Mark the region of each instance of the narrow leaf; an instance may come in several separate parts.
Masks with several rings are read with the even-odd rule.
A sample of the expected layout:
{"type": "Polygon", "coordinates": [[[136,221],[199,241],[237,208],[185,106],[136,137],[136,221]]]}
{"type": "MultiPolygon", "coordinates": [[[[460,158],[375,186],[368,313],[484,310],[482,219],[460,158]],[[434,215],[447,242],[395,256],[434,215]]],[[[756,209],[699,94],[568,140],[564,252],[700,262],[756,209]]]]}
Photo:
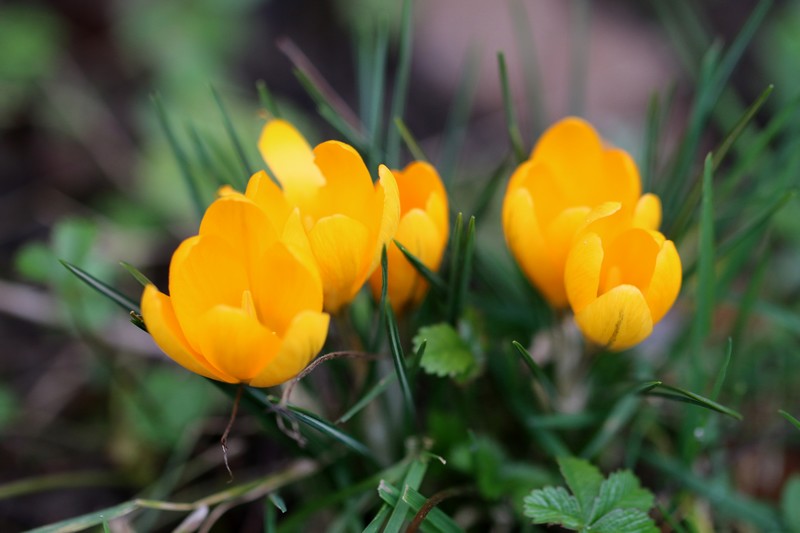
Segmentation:
{"type": "Polygon", "coordinates": [[[497,54],[498,64],[498,68],[502,93],[507,130],[512,147],[518,163],[522,163],[526,158],[526,153],[516,117],[516,112],[514,108],[507,71],[506,63],[504,54],[501,52],[497,54]]]}
{"type": "Polygon", "coordinates": [[[137,509],[138,506],[135,501],[130,501],[98,511],[62,521],[28,531],[31,533],[66,533],[82,531],[91,527],[97,526],[103,523],[126,515],[137,509]]]}
{"type": "Polygon", "coordinates": [[[406,424],[407,423],[409,430],[415,419],[415,410],[412,391],[407,374],[406,363],[402,347],[395,317],[389,301],[386,301],[384,305],[387,329],[388,333],[391,354],[393,359],[395,370],[399,380],[404,400],[406,424]]]}
{"type": "Polygon", "coordinates": [[[399,117],[395,117],[394,120],[395,127],[402,137],[413,158],[418,161],[428,162],[429,160],[413,135],[408,128],[403,120],[399,117]]]}
{"type": "Polygon", "coordinates": [[[542,386],[547,395],[549,402],[552,404],[557,400],[557,392],[552,382],[546,374],[534,360],[527,350],[517,341],[512,341],[512,345],[514,346],[521,357],[522,361],[527,365],[534,377],[542,386]]]}
{"type": "MultiPolygon", "coordinates": [[[[424,506],[427,501],[425,497],[415,490],[409,488],[401,493],[394,485],[382,480],[378,488],[379,497],[385,502],[393,507],[397,505],[398,501],[404,501],[410,505],[411,512],[416,513],[424,506]]],[[[463,533],[463,531],[452,518],[448,516],[438,508],[433,508],[426,516],[421,526],[422,531],[426,533],[463,533]]]]}
{"type": "Polygon", "coordinates": [[[259,95],[259,100],[263,108],[274,118],[281,118],[281,114],[272,94],[267,85],[263,80],[258,80],[256,83],[257,91],[259,95]]]}
{"type": "Polygon", "coordinates": [[[124,295],[112,287],[96,278],[90,274],[66,261],[60,259],[60,263],[82,281],[95,290],[116,304],[127,312],[133,311],[140,315],[139,305],[132,299],[124,295]]]}
{"type": "MultiPolygon", "coordinates": [[[[707,398],[686,390],[661,383],[656,389],[662,389],[672,394],[660,395],[660,396],[668,398],[674,397],[686,399],[695,404],[706,408],[732,417],[738,420],[742,420],[741,414],[727,407],[721,405],[707,398]]],[[[650,392],[651,395],[659,395],[650,392]]]]}
{"type": "Polygon", "coordinates": [[[781,409],[777,412],[782,416],[796,428],[800,431],[800,420],[799,420],[786,411],[781,409]]]}
{"type": "MultiPolygon", "coordinates": [[[[414,490],[418,489],[427,470],[428,464],[427,460],[416,460],[410,465],[406,475],[401,486],[405,492],[409,487],[414,490]]],[[[411,511],[411,506],[401,498],[395,506],[393,511],[385,528],[383,533],[399,533],[408,515],[411,511]]]]}
{"type": "Polygon", "coordinates": [[[222,117],[224,126],[231,143],[239,159],[240,164],[245,176],[237,181],[242,191],[247,181],[254,173],[253,169],[248,160],[242,144],[234,127],[231,119],[225,107],[221,97],[213,86],[209,85],[210,90],[222,117]]]}
{"type": "Polygon", "coordinates": [[[404,255],[421,276],[430,284],[433,289],[442,292],[446,292],[447,286],[443,279],[436,273],[431,270],[414,255],[403,245],[399,241],[395,240],[393,242],[404,255]]]}
{"type": "MultiPolygon", "coordinates": [[[[402,10],[400,31],[399,54],[397,60],[397,69],[395,73],[395,80],[392,92],[392,98],[390,110],[390,116],[392,120],[403,119],[407,97],[413,46],[412,36],[413,32],[413,0],[404,0],[402,10]]],[[[399,131],[389,127],[386,145],[386,162],[393,167],[399,165],[400,144],[398,135],[399,131]]]]}
{"type": "Polygon", "coordinates": [[[306,410],[296,406],[288,406],[291,416],[300,422],[341,443],[348,448],[369,459],[374,460],[372,453],[366,446],[319,416],[306,410]]]}
{"type": "Polygon", "coordinates": [[[129,263],[122,261],[121,260],[120,265],[127,271],[143,286],[153,284],[150,280],[135,267],[129,263]]]}
{"type": "Polygon", "coordinates": [[[442,148],[439,157],[439,166],[444,185],[450,191],[457,167],[459,152],[466,136],[467,125],[474,95],[476,90],[479,62],[479,56],[474,49],[470,49],[466,57],[463,72],[449,110],[443,134],[442,148]]]}

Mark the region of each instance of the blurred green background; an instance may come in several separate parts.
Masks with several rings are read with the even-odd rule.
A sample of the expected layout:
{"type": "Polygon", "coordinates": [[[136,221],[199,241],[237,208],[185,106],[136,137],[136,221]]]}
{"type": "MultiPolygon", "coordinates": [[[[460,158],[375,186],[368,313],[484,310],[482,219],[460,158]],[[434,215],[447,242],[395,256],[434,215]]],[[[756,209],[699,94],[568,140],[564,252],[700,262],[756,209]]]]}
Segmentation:
{"type": "MultiPolygon", "coordinates": [[[[148,338],[107,302],[80,285],[56,260],[67,259],[138,298],[139,287],[115,261],[131,262],[157,282],[165,282],[171,249],[196,226],[196,215],[149,96],[158,91],[181,141],[189,145],[197,138],[222,165],[219,172],[240,172],[208,84],[220,93],[253,162],[258,160],[255,144],[262,122],[255,82],[265,80],[281,106],[314,142],[337,134],[314,114],[314,105],[292,74],[292,66],[275,41],[289,36],[349,105],[358,109],[357,44],[377,21],[397,26],[399,1],[244,0],[6,1],[0,5],[0,462],[0,532],[29,528],[113,504],[138,493],[161,498],[175,490],[166,471],[197,480],[187,497],[213,491],[224,477],[218,443],[230,404],[222,395],[165,360],[148,338]]],[[[756,2],[709,0],[695,6],[703,42],[691,42],[664,18],[659,1],[593,0],[585,70],[579,87],[569,68],[571,15],[564,1],[548,0],[527,5],[535,48],[521,51],[512,36],[513,21],[505,2],[444,0],[416,3],[414,52],[406,121],[428,154],[441,155],[441,133],[461,78],[473,61],[471,111],[457,168],[454,204],[470,196],[477,180],[484,180],[508,148],[494,55],[506,50],[518,110],[535,106],[521,85],[526,65],[537,63],[543,92],[537,122],[522,120],[526,145],[531,146],[540,128],[571,111],[582,111],[607,138],[643,159],[646,110],[651,93],[675,91],[674,112],[668,117],[664,147],[673,146],[690,110],[699,59],[695,48],[733,40],[756,2]]],[[[797,198],[780,212],[760,251],[769,261],[753,258],[749,274],[761,277],[755,316],[743,331],[728,379],[735,396],[754,399],[744,405],[745,423],[730,431],[731,475],[742,492],[777,502],[787,476],[800,469],[800,441],[774,413],[779,407],[799,414],[800,274],[800,221],[797,198]]],[[[775,2],[731,80],[732,91],[741,102],[751,103],[770,82],[777,87],[757,125],[800,96],[800,1],[775,2]]],[[[257,423],[243,415],[231,444],[233,466],[255,465],[266,473],[282,460],[281,449],[258,431],[257,423]]],[[[731,306],[744,294],[731,294],[716,311],[715,329],[723,333],[737,316],[731,306]]],[[[238,509],[227,524],[232,528],[258,528],[262,508],[238,509]]],[[[788,153],[800,148],[790,126],[771,142],[788,153]]],[[[698,141],[709,150],[725,131],[721,119],[698,141]]],[[[485,222],[481,231],[497,232],[497,222],[485,222]]],[[[799,173],[793,172],[784,185],[797,186],[799,173]]],[[[677,322],[692,319],[678,310],[677,322]]]]}

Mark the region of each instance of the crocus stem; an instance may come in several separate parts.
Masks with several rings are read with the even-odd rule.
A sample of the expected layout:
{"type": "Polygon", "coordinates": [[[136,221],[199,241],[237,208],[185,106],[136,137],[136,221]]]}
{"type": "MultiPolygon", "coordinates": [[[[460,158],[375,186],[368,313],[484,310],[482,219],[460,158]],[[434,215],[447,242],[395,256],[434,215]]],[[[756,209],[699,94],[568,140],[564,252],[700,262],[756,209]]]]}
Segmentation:
{"type": "Polygon", "coordinates": [[[229,420],[220,441],[223,453],[224,464],[229,475],[229,479],[228,483],[232,482],[234,478],[233,474],[228,462],[228,454],[227,439],[237,415],[239,404],[242,396],[244,385],[240,384],[237,390],[229,420]]]}

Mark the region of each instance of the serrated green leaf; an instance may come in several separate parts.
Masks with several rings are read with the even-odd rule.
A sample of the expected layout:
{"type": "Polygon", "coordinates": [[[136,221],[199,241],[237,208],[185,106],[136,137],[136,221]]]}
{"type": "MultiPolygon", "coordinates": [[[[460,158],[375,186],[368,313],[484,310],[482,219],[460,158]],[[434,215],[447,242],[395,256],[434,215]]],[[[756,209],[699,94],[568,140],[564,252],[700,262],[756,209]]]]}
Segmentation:
{"type": "Polygon", "coordinates": [[[793,533],[800,533],[800,475],[792,475],[785,485],[782,492],[781,501],[782,518],[789,531],[793,533]]]}
{"type": "Polygon", "coordinates": [[[584,522],[578,501],[575,497],[570,495],[563,487],[547,487],[532,491],[524,500],[524,514],[536,524],[558,524],[564,527],[576,530],[584,526],[584,522]]]}
{"type": "Polygon", "coordinates": [[[607,514],[600,520],[591,526],[591,531],[598,533],[659,533],[660,530],[656,527],[655,522],[649,517],[647,513],[637,509],[616,509],[607,514]]]}
{"type": "Polygon", "coordinates": [[[560,457],[557,460],[561,472],[568,486],[576,498],[584,521],[588,522],[593,508],[595,499],[599,494],[601,486],[603,482],[603,477],[601,473],[597,468],[587,461],[573,457],[560,457]]]}
{"type": "Polygon", "coordinates": [[[653,496],[651,492],[641,487],[638,479],[630,470],[623,470],[611,474],[601,485],[598,497],[595,504],[590,522],[594,523],[602,520],[605,516],[615,509],[636,509],[646,512],[653,506],[653,496]]]}
{"type": "Polygon", "coordinates": [[[419,348],[423,342],[427,341],[427,346],[419,363],[426,373],[442,377],[448,376],[453,377],[466,375],[475,366],[475,358],[466,343],[458,334],[454,328],[446,323],[442,323],[421,328],[413,340],[415,351],[419,348]]]}

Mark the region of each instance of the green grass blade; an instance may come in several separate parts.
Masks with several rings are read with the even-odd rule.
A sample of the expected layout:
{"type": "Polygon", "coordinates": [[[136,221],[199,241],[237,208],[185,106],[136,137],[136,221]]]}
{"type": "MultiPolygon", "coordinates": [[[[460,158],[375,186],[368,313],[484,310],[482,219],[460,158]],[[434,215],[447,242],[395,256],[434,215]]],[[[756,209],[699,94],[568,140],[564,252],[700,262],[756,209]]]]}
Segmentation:
{"type": "Polygon", "coordinates": [[[78,278],[90,287],[116,304],[127,312],[133,311],[140,315],[139,305],[132,299],[126,296],[117,290],[78,267],[64,260],[59,260],[63,266],[78,278]]]}
{"type": "Polygon", "coordinates": [[[274,118],[281,118],[281,114],[278,106],[272,94],[264,80],[257,80],[256,86],[262,108],[274,118]]]}
{"type": "Polygon", "coordinates": [[[384,377],[379,381],[367,392],[349,409],[335,421],[336,426],[347,422],[367,406],[377,397],[386,391],[391,383],[395,380],[397,375],[396,372],[392,372],[384,377]]]}
{"type": "Polygon", "coordinates": [[[391,354],[403,397],[406,423],[409,431],[413,425],[416,418],[414,401],[412,392],[407,373],[406,362],[395,317],[389,301],[387,300],[384,305],[386,322],[391,354]]]}
{"type": "Polygon", "coordinates": [[[386,77],[386,64],[388,49],[388,28],[384,22],[378,22],[376,29],[375,42],[372,46],[373,52],[371,70],[370,98],[366,116],[363,117],[373,153],[377,151],[381,144],[381,121],[384,105],[384,100],[386,77]]]}
{"type": "Polygon", "coordinates": [[[542,369],[533,359],[527,350],[517,341],[512,341],[512,344],[519,354],[522,360],[531,371],[534,377],[542,386],[548,398],[550,405],[553,405],[557,398],[557,392],[555,387],[550,379],[542,369]]]}
{"type": "Polygon", "coordinates": [[[460,266],[459,262],[461,258],[463,245],[463,213],[459,212],[456,217],[455,223],[450,238],[450,250],[449,279],[447,305],[447,316],[452,325],[455,325],[455,319],[452,315],[452,311],[456,305],[454,301],[456,292],[458,287],[458,278],[460,266]]]}
{"type": "Polygon", "coordinates": [[[524,76],[524,84],[526,100],[528,106],[530,131],[535,137],[544,130],[547,124],[543,95],[540,66],[537,60],[536,49],[529,20],[528,13],[523,0],[509,0],[509,11],[517,49],[520,60],[520,66],[524,76]]]}
{"type": "Polygon", "coordinates": [[[129,263],[122,261],[119,264],[135,278],[143,287],[153,283],[142,273],[135,267],[129,263]]]}
{"type": "Polygon", "coordinates": [[[139,508],[135,501],[129,501],[118,505],[45,526],[31,530],[27,533],[66,533],[82,531],[89,528],[100,525],[108,521],[125,516],[139,508]]]}
{"type": "Polygon", "coordinates": [[[191,197],[193,205],[197,214],[201,217],[205,211],[206,204],[203,200],[199,187],[188,160],[184,151],[178,142],[170,123],[167,114],[160,96],[157,92],[150,96],[158,118],[159,124],[166,138],[177,163],[182,177],[191,197]]]}
{"type": "MultiPolygon", "coordinates": [[[[427,470],[428,465],[428,461],[418,459],[411,464],[401,486],[404,491],[408,489],[418,490],[421,483],[427,470]]],[[[384,533],[399,533],[408,515],[411,510],[411,506],[401,498],[397,502],[384,530],[384,533]]]]}
{"type": "Polygon", "coordinates": [[[466,137],[467,125],[477,85],[477,79],[479,71],[479,56],[475,49],[470,49],[466,57],[463,72],[456,92],[449,109],[442,138],[442,147],[438,160],[443,182],[446,188],[450,191],[457,168],[459,152],[466,137]]]}
{"type": "MultiPolygon", "coordinates": [[[[737,420],[742,420],[742,415],[736,411],[720,404],[714,401],[684,389],[668,385],[662,383],[652,390],[662,389],[668,393],[659,396],[669,398],[673,396],[686,399],[695,404],[731,417],[737,420]]],[[[654,391],[646,394],[656,395],[654,391]]]]}
{"type": "Polygon", "coordinates": [[[715,401],[718,399],[725,381],[732,356],[733,342],[729,336],[727,344],[724,358],[717,373],[717,374],[711,394],[711,399],[715,401]]]}
{"type": "Polygon", "coordinates": [[[244,190],[247,181],[254,173],[253,169],[248,160],[242,144],[231,119],[225,107],[221,97],[215,88],[209,84],[210,90],[221,115],[223,120],[224,127],[234,150],[238,157],[244,176],[244,177],[236,181],[241,190],[244,190]]]}
{"type": "Polygon", "coordinates": [[[205,170],[206,176],[213,178],[213,185],[217,188],[224,185],[233,185],[230,179],[227,180],[222,177],[225,172],[221,172],[213,162],[203,140],[195,127],[191,123],[187,127],[188,134],[193,146],[196,158],[200,165],[205,170]]]}
{"type": "Polygon", "coordinates": [[[418,161],[428,162],[429,160],[413,135],[408,128],[404,121],[399,117],[395,117],[394,122],[395,128],[401,136],[413,158],[418,161]]]}
{"type": "Polygon", "coordinates": [[[777,412],[782,416],[797,429],[800,430],[800,420],[799,420],[786,411],[781,409],[777,412]]]}
{"type": "Polygon", "coordinates": [[[447,291],[447,286],[444,280],[436,273],[431,270],[398,241],[394,240],[395,244],[421,276],[430,284],[433,289],[443,293],[447,291]]]}
{"type": "Polygon", "coordinates": [[[363,444],[335,426],[317,415],[299,407],[290,405],[286,407],[291,412],[291,416],[301,423],[329,437],[362,456],[373,461],[375,460],[371,451],[363,444]]]}
{"type": "MultiPolygon", "coordinates": [[[[394,485],[382,480],[378,488],[378,493],[381,499],[388,504],[393,507],[397,505],[398,501],[406,501],[411,506],[411,512],[416,513],[424,506],[427,501],[425,497],[415,490],[407,489],[402,493],[394,485]]],[[[463,530],[448,516],[438,508],[433,508],[427,515],[421,526],[422,532],[453,533],[463,533],[463,530]]]]}
{"type": "Polygon", "coordinates": [[[509,137],[514,153],[518,163],[522,163],[526,158],[526,153],[517,121],[508,76],[505,55],[500,51],[497,56],[499,77],[501,86],[506,124],[509,137]]]}
{"type": "Polygon", "coordinates": [[[645,193],[650,190],[657,167],[657,159],[659,151],[659,144],[661,129],[660,119],[661,115],[659,94],[653,93],[648,103],[647,116],[645,130],[645,143],[642,160],[640,165],[641,171],[642,189],[645,193]]]}
{"type": "MultiPolygon", "coordinates": [[[[700,220],[700,231],[698,261],[699,277],[697,287],[696,313],[693,322],[693,344],[694,352],[691,359],[699,363],[700,349],[704,340],[711,331],[715,297],[715,287],[716,283],[715,268],[714,206],[713,195],[713,159],[710,153],[706,158],[703,176],[703,189],[700,220]]],[[[705,379],[699,364],[695,364],[695,383],[704,383],[705,379]]]]}
{"type": "Polygon", "coordinates": [[[491,175],[486,185],[479,194],[471,211],[476,219],[481,219],[487,212],[500,186],[504,181],[510,157],[506,156],[491,175]]]}
{"type": "Polygon", "coordinates": [[[459,238],[454,243],[454,248],[451,266],[451,273],[447,316],[450,323],[455,326],[463,309],[468,289],[470,278],[475,245],[475,217],[470,217],[466,233],[462,232],[463,218],[461,213],[458,213],[454,238],[459,238]]]}
{"type": "Polygon", "coordinates": [[[586,459],[591,459],[604,449],[635,415],[641,401],[637,395],[628,394],[623,396],[611,409],[599,430],[586,445],[579,456],[586,459]]]}
{"type": "Polygon", "coordinates": [[[770,84],[750,106],[738,120],[733,128],[714,151],[713,163],[713,167],[716,171],[733,145],[740,137],[746,128],[754,118],[757,113],[765,103],[773,91],[774,85],[770,84]]]}
{"type": "Polygon", "coordinates": [[[385,503],[381,507],[378,512],[375,516],[365,528],[362,533],[379,533],[383,530],[383,526],[392,510],[392,507],[385,503]]]}
{"type": "MultiPolygon", "coordinates": [[[[400,33],[399,50],[397,61],[397,69],[395,73],[395,82],[393,87],[390,114],[391,120],[403,119],[407,98],[413,46],[413,0],[404,0],[402,9],[400,33]]],[[[400,142],[397,129],[389,128],[386,145],[386,163],[392,167],[399,166],[400,142]]]]}

